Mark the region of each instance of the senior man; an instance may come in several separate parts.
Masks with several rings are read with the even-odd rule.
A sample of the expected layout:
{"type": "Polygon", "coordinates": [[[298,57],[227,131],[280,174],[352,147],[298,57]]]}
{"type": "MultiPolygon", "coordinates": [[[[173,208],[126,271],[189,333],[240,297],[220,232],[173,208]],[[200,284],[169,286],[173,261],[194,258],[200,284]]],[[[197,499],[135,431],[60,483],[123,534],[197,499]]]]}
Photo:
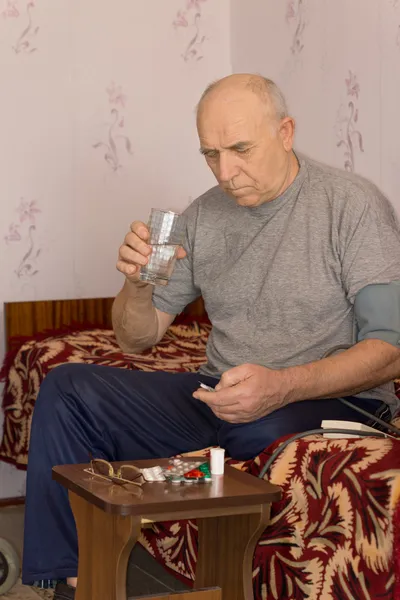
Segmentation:
{"type": "Polygon", "coordinates": [[[169,286],[156,288],[139,280],[140,267],[146,264],[150,251],[147,226],[135,221],[120,248],[117,267],[125,276],[124,286],[114,302],[113,319],[117,339],[124,352],[138,352],[160,341],[176,314],[202,294],[213,327],[207,345],[207,361],[198,374],[145,373],[90,365],[63,365],[49,374],[42,385],[34,413],[29,455],[23,577],[25,582],[64,578],[69,582],[57,585],[56,600],[73,598],[77,571],[77,544],[75,526],[66,491],[51,479],[52,465],[87,462],[89,449],[95,457],[118,460],[164,457],[217,444],[225,448],[230,456],[244,460],[254,456],[282,435],[319,427],[322,419],[364,419],[337,398],[346,396],[352,403],[388,420],[398,407],[391,380],[400,373],[400,228],[390,203],[374,185],[363,178],[319,164],[293,150],[295,122],[288,114],[283,95],[272,81],[251,74],[232,75],[209,86],[199,102],[197,118],[200,149],[219,184],[192,203],[187,210],[187,234],[169,286]],[[216,388],[216,393],[199,389],[199,380],[216,388]],[[323,358],[337,346],[349,349],[323,358]]]}

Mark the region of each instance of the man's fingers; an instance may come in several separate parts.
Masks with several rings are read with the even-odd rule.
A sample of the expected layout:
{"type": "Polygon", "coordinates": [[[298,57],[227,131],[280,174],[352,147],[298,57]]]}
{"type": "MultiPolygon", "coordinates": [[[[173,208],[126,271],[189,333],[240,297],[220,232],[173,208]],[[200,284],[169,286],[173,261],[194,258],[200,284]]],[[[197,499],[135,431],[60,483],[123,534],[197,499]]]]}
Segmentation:
{"type": "Polygon", "coordinates": [[[139,269],[136,265],[130,264],[123,261],[118,261],[116,265],[117,270],[120,271],[123,275],[128,276],[134,275],[139,269]]]}
{"type": "Polygon", "coordinates": [[[124,245],[119,248],[119,260],[130,264],[143,266],[147,264],[149,258],[134,250],[128,246],[124,245]]]}
{"type": "Polygon", "coordinates": [[[124,241],[124,245],[129,248],[135,251],[144,256],[150,255],[151,251],[151,247],[137,235],[135,233],[129,232],[125,237],[124,241]]]}
{"type": "Polygon", "coordinates": [[[223,407],[210,407],[215,415],[220,419],[232,423],[244,423],[253,422],[266,415],[260,415],[252,413],[250,415],[242,410],[242,407],[236,411],[233,406],[223,407]]]}
{"type": "Polygon", "coordinates": [[[143,222],[139,221],[135,221],[131,224],[130,228],[132,232],[143,240],[147,240],[149,237],[149,232],[148,228],[143,222]]]}
{"type": "Polygon", "coordinates": [[[227,394],[225,390],[221,390],[220,392],[209,392],[199,388],[192,396],[196,398],[207,404],[212,408],[214,407],[239,406],[239,402],[238,399],[239,395],[237,394],[232,395],[231,393],[227,394]]]}
{"type": "Polygon", "coordinates": [[[239,365],[241,366],[231,368],[223,373],[219,382],[216,387],[216,390],[221,390],[225,388],[232,387],[237,385],[246,379],[247,372],[244,367],[244,365],[239,365]]]}
{"type": "MultiPolygon", "coordinates": [[[[150,238],[149,230],[147,225],[140,221],[135,221],[130,225],[130,230],[125,237],[124,241],[119,250],[116,268],[131,281],[135,282],[139,280],[140,272],[140,268],[147,265],[153,248],[147,243],[150,238]]],[[[181,259],[186,256],[186,252],[183,247],[179,247],[176,254],[177,259],[181,259]]]]}
{"type": "Polygon", "coordinates": [[[247,416],[242,414],[243,413],[227,412],[226,413],[216,410],[212,412],[214,412],[215,416],[221,420],[227,422],[236,424],[249,422],[253,419],[247,416]]]}

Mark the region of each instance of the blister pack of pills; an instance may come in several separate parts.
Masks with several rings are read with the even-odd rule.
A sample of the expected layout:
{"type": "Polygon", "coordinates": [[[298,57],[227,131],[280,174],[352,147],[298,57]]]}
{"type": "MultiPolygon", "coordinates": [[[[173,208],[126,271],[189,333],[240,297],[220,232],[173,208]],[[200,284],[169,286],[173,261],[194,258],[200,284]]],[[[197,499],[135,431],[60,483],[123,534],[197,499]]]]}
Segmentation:
{"type": "Polygon", "coordinates": [[[150,482],[161,482],[165,481],[177,484],[208,483],[212,481],[211,477],[210,468],[208,462],[197,461],[193,461],[185,459],[172,459],[167,467],[155,466],[157,467],[146,468],[141,470],[145,481],[150,482]]]}
{"type": "Polygon", "coordinates": [[[192,461],[185,459],[173,459],[168,467],[164,469],[164,473],[166,480],[176,484],[183,483],[206,483],[211,481],[211,475],[209,465],[207,462],[197,461],[192,461]]]}
{"type": "Polygon", "coordinates": [[[166,480],[161,466],[157,466],[153,467],[145,468],[141,469],[142,475],[146,482],[162,482],[166,480]]]}

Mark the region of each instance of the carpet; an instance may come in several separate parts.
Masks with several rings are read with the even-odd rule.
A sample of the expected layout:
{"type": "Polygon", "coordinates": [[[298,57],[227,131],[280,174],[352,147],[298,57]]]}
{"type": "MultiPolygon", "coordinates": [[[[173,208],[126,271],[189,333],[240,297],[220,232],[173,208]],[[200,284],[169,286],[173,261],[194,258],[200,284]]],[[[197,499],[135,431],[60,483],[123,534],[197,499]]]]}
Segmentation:
{"type": "Polygon", "coordinates": [[[7,594],[0,596],[1,599],[8,600],[39,600],[40,597],[43,600],[53,600],[53,590],[43,590],[23,585],[20,580],[7,594]]]}

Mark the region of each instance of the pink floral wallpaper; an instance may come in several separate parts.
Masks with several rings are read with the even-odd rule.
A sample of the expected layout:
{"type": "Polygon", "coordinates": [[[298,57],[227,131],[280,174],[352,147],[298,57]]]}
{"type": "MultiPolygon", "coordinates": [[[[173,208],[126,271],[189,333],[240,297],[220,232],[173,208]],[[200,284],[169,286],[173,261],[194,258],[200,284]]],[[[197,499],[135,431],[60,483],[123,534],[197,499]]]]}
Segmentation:
{"type": "Polygon", "coordinates": [[[302,51],[304,47],[304,38],[306,26],[306,0],[287,0],[286,13],[286,21],[291,30],[292,39],[290,49],[292,55],[299,55],[302,51]]]}
{"type": "Polygon", "coordinates": [[[336,128],[336,133],[338,138],[337,147],[343,149],[344,159],[344,167],[347,171],[354,172],[355,168],[355,161],[357,152],[364,152],[363,141],[363,137],[358,127],[359,110],[357,105],[360,93],[360,86],[356,75],[350,70],[348,76],[345,80],[347,95],[347,102],[341,105],[337,115],[336,128]]]}
{"type": "Polygon", "coordinates": [[[185,7],[179,10],[173,22],[173,27],[176,29],[182,28],[188,31],[188,40],[183,52],[182,57],[185,62],[195,60],[193,61],[198,61],[202,59],[204,55],[204,44],[207,38],[202,28],[202,4],[209,0],[187,0],[185,7]]]}
{"type": "Polygon", "coordinates": [[[37,221],[41,211],[36,200],[27,201],[22,197],[16,211],[18,218],[9,224],[8,231],[4,237],[5,244],[13,244],[17,243],[21,248],[22,256],[14,272],[18,278],[35,276],[39,271],[38,262],[41,250],[36,241],[36,235],[37,221]]]}
{"type": "Polygon", "coordinates": [[[127,104],[127,96],[123,93],[122,88],[113,81],[105,90],[107,94],[110,108],[110,116],[107,128],[107,133],[104,140],[93,143],[93,149],[103,149],[103,158],[108,165],[113,171],[117,171],[123,167],[122,160],[122,155],[133,155],[132,145],[129,136],[124,133],[125,129],[125,116],[124,112],[127,104]]]}
{"type": "Polygon", "coordinates": [[[5,6],[0,15],[5,19],[18,19],[19,23],[19,32],[12,47],[16,54],[25,53],[31,53],[37,50],[37,43],[36,39],[40,29],[35,20],[35,4],[34,0],[6,0],[5,6]]]}

